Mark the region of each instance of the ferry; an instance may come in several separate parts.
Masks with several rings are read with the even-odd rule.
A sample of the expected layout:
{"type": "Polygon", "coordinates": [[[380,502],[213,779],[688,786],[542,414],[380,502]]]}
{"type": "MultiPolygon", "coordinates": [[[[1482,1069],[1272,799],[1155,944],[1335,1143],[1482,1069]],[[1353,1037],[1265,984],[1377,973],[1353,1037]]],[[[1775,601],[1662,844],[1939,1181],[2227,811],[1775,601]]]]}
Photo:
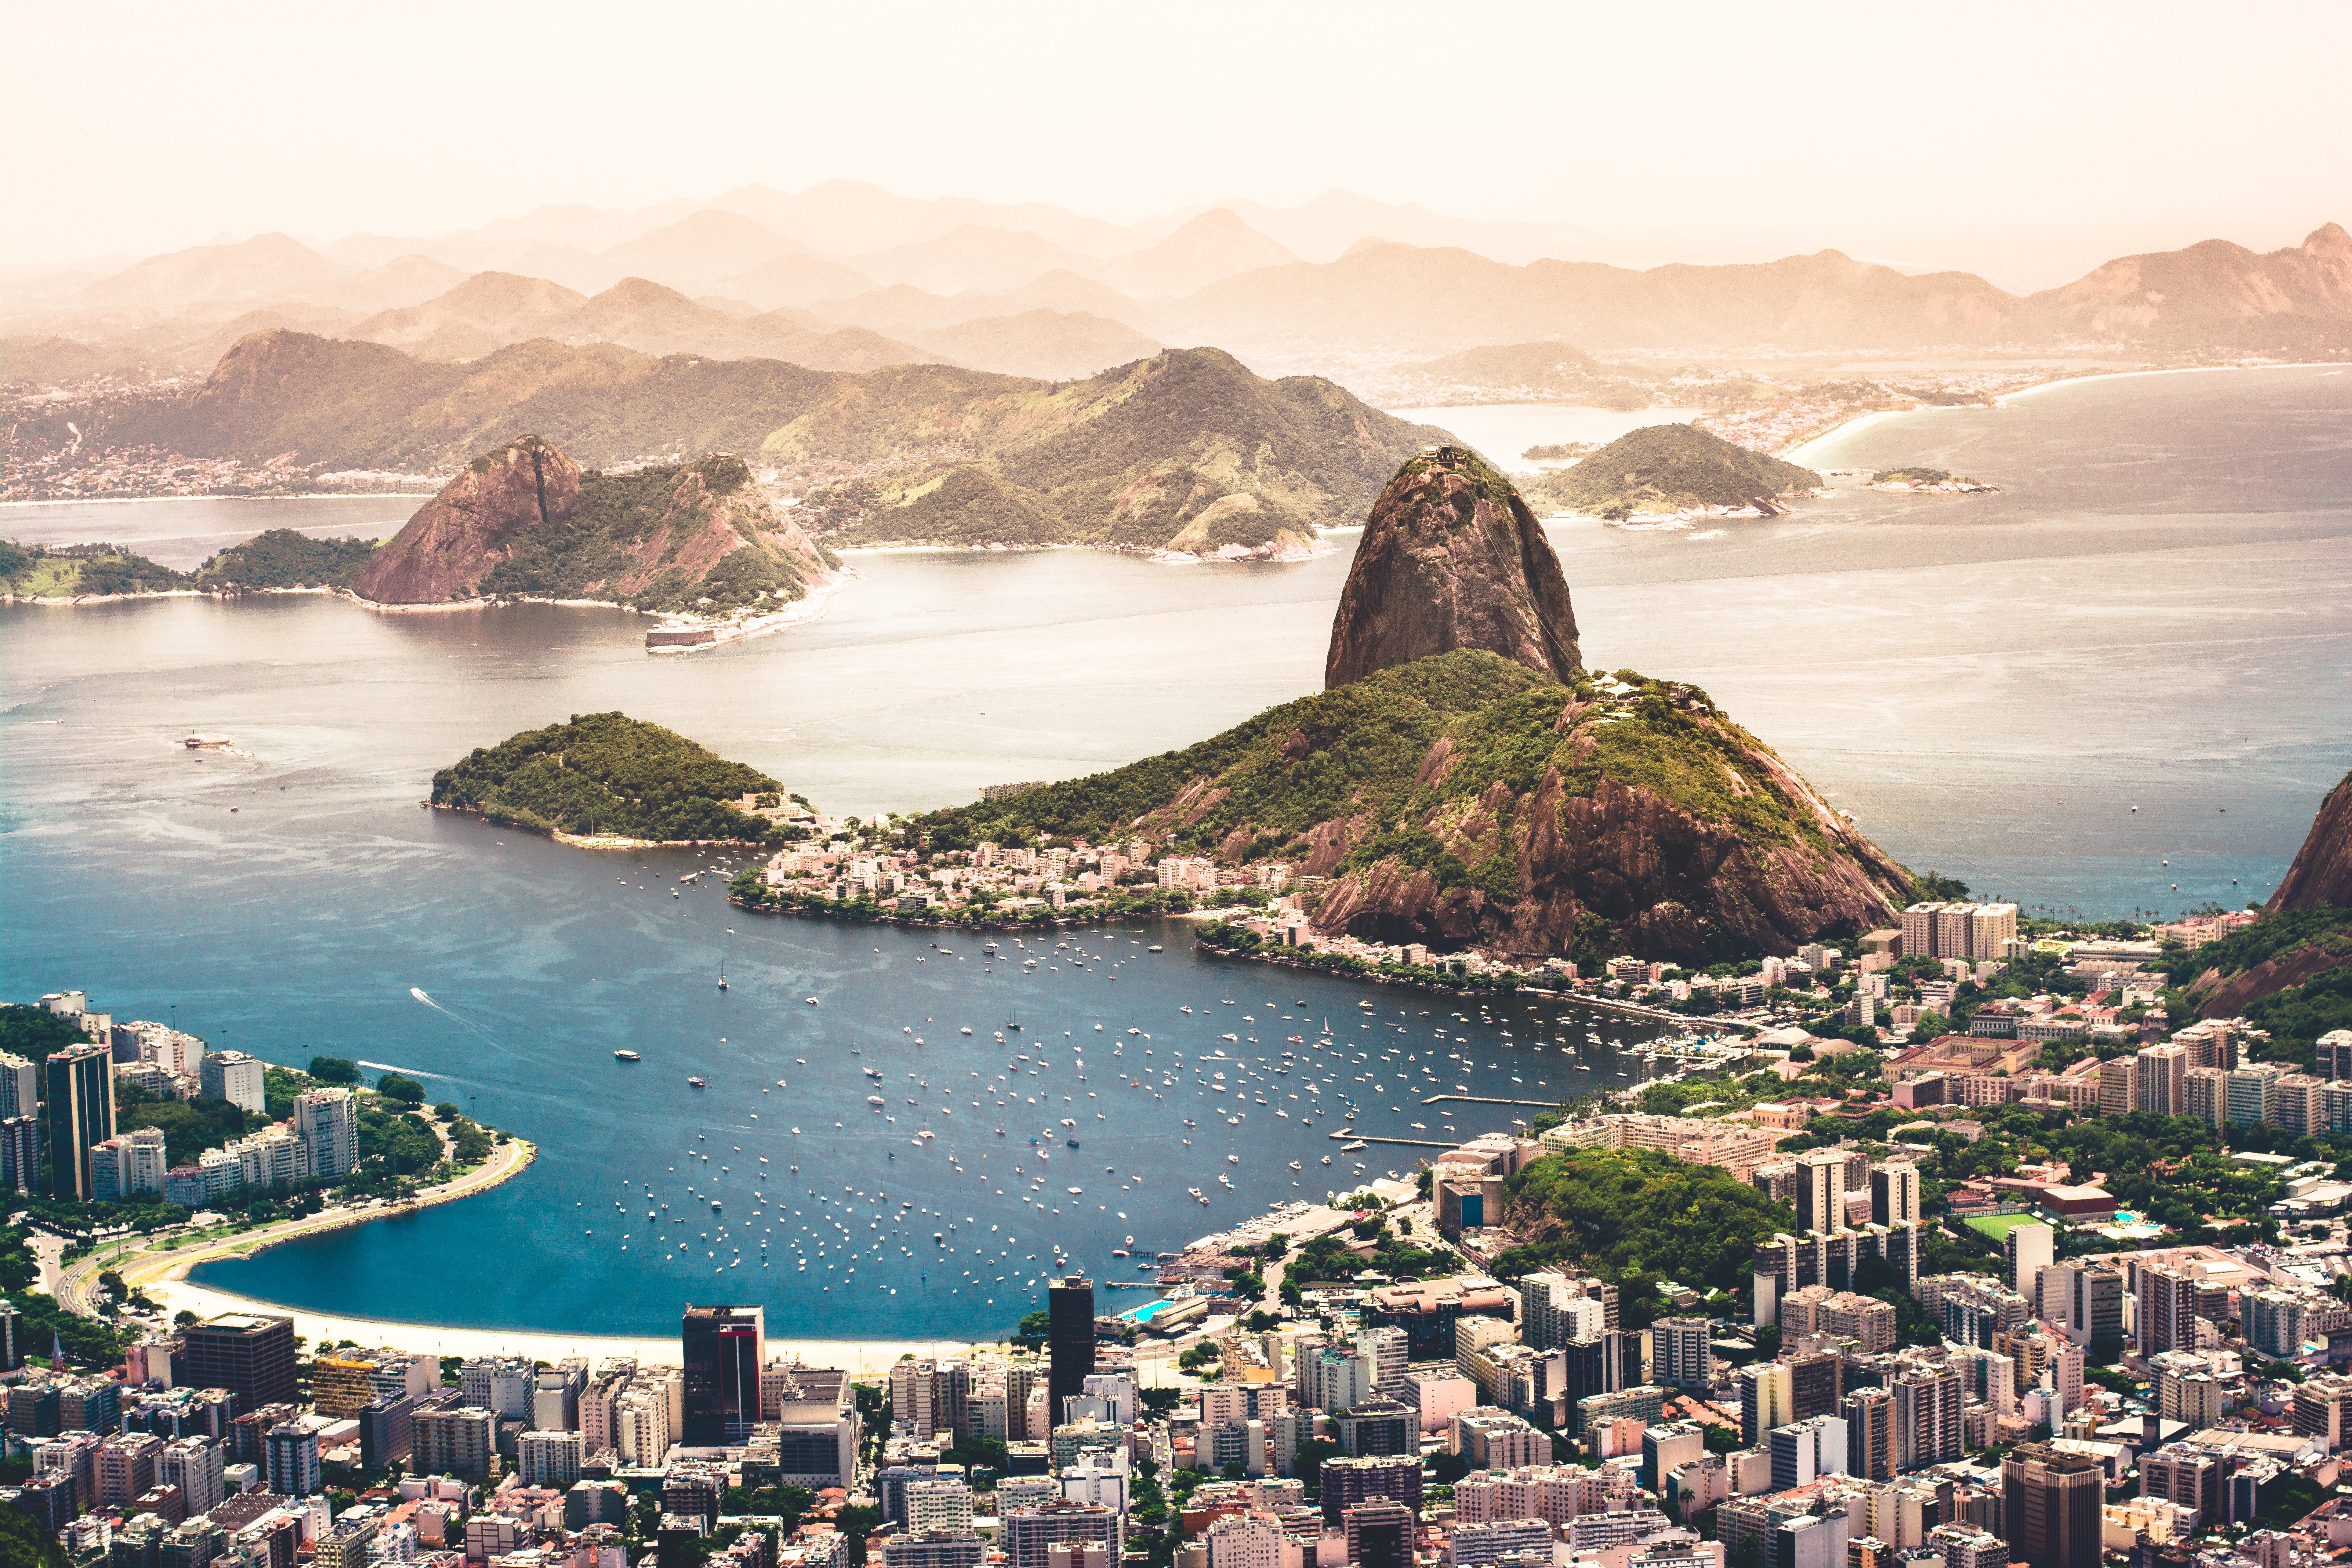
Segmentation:
{"type": "Polygon", "coordinates": [[[617,1060],[627,1062],[635,1062],[641,1060],[640,1053],[633,1050],[620,1049],[614,1051],[614,1055],[617,1060]]]}
{"type": "Polygon", "coordinates": [[[707,1087],[706,1081],[698,1076],[690,1076],[687,1080],[689,1086],[698,1089],[703,1089],[707,1087]]]}

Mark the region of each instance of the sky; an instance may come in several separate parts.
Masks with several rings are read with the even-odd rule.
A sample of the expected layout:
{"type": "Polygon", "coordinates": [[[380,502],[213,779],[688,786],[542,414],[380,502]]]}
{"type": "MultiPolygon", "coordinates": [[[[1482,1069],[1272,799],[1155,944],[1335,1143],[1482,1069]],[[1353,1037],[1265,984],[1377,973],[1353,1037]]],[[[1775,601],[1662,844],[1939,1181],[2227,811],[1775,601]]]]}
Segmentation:
{"type": "Polygon", "coordinates": [[[758,183],[793,191],[831,178],[865,179],[906,195],[1046,201],[1118,221],[1238,196],[1288,206],[1334,186],[1469,217],[1571,223],[1607,236],[1818,250],[2054,282],[2113,256],[2219,237],[2270,250],[2352,215],[2352,137],[2343,133],[2342,63],[2352,57],[2352,7],[2338,0],[2212,7],[2158,3],[1754,5],[1248,4],[1192,0],[1183,5],[665,4],[220,0],[204,6],[13,0],[0,13],[0,110],[8,132],[0,258],[14,263],[136,256],[257,233],[432,235],[562,202],[628,208],[758,183]]]}

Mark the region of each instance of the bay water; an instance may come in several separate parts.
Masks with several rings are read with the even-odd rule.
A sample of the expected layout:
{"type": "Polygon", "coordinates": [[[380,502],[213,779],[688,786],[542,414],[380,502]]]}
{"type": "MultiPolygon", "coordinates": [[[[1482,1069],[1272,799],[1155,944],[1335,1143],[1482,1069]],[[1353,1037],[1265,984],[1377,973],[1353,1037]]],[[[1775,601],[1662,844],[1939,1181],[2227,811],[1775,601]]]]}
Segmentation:
{"type": "MultiPolygon", "coordinates": [[[[418,808],[435,768],[520,729],[611,708],[672,726],[844,815],[968,801],[982,784],[1076,775],[1181,745],[1316,687],[1352,534],[1336,554],[1293,565],[1172,567],[1087,552],[871,554],[815,624],[688,658],[647,658],[642,616],[549,606],[387,616],[311,595],[0,610],[0,995],[80,986],[118,1016],[159,1016],[277,1062],[331,1053],[397,1068],[544,1151],[529,1174],[488,1195],[203,1269],[205,1283],[309,1309],[486,1327],[658,1333],[686,1299],[767,1300],[780,1332],[816,1336],[854,1300],[872,1334],[953,1335],[1000,1331],[1029,1308],[1054,1248],[1103,1274],[1285,1198],[1321,1195],[1353,1177],[1282,1050],[1319,1059],[1317,1099],[1351,1094],[1368,1132],[1437,1142],[1533,1114],[1402,1089],[1524,1100],[1638,1077],[1641,1037],[1555,1004],[1480,1008],[1193,954],[1180,927],[1139,927],[987,960],[973,937],[755,917],[725,908],[690,855],[585,853],[418,808]],[[179,746],[190,730],[230,734],[228,754],[179,746]],[[1327,1019],[1351,1050],[1311,1052],[1327,1019]]],[[[1555,524],[1590,665],[1693,680],[1805,773],[1896,858],[2032,907],[2103,915],[2265,897],[2352,753],[2352,376],[2304,368],[2092,381],[1983,408],[1878,421],[1810,456],[1816,465],[1928,463],[2000,483],[2000,496],[1934,499],[1841,486],[1788,517],[1657,532],[1555,524]]],[[[172,539],[209,554],[208,528],[129,504],[42,519],[48,538],[172,539]]],[[[378,532],[337,500],[265,504],[273,526],[378,532]]],[[[1408,1166],[1413,1149],[1373,1144],[1363,1175],[1408,1166]]]]}

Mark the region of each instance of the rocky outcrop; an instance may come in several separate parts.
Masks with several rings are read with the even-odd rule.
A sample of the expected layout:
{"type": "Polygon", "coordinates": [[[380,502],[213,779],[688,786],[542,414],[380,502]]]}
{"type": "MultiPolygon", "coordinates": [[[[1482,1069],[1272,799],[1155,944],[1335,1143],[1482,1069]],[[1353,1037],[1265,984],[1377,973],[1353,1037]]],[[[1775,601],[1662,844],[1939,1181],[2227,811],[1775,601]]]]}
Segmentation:
{"type": "Polygon", "coordinates": [[[353,586],[360,597],[382,604],[416,605],[509,597],[601,600],[664,612],[772,608],[801,598],[838,563],[776,507],[739,457],[714,453],[681,466],[652,466],[621,473],[584,472],[560,450],[535,437],[527,437],[476,460],[380,551],[353,586]]]}
{"type": "Polygon", "coordinates": [[[1564,574],[1533,512],[1504,477],[1464,447],[1440,446],[1405,462],[1372,507],[1342,595],[1327,658],[1327,688],[1336,688],[1430,656],[1468,649],[1491,652],[1564,682],[1581,670],[1577,630],[1564,574]]]}
{"type": "Polygon", "coordinates": [[[2327,905],[2339,906],[2352,904],[2352,773],[2325,797],[2307,837],[2286,875],[2265,906],[2273,912],[2327,905]]]}
{"type": "Polygon", "coordinates": [[[495,565],[512,557],[517,531],[549,531],[570,518],[579,503],[583,475],[576,462],[535,436],[526,436],[504,447],[475,458],[467,469],[423,507],[378,553],[353,585],[361,598],[389,605],[438,604],[468,597],[495,565]]]}

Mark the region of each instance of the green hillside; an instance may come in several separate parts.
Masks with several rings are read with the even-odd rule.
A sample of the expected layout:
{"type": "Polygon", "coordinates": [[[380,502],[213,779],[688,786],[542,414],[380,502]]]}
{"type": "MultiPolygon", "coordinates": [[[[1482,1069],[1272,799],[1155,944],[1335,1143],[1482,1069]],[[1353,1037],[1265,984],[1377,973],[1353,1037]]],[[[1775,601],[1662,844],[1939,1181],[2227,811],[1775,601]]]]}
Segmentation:
{"type": "Polygon", "coordinates": [[[377,542],[352,537],[317,539],[289,529],[276,529],[215,554],[197,570],[196,578],[205,587],[258,589],[308,587],[348,587],[374,552],[377,542]]]}
{"type": "Polygon", "coordinates": [[[1738,508],[1793,492],[1819,488],[1822,480],[1813,471],[1744,448],[1690,425],[1660,425],[1637,429],[1593,451],[1571,468],[1537,477],[1526,485],[1531,499],[1575,511],[1612,518],[1707,506],[1738,508]]]}
{"type": "Polygon", "coordinates": [[[1548,768],[1558,768],[1570,797],[1590,795],[1604,777],[1649,790],[1707,820],[1733,823],[1750,844],[1821,843],[1816,826],[1771,779],[1746,767],[1761,744],[1714,712],[1701,693],[1626,673],[1584,679],[1575,689],[1550,683],[1525,667],[1483,651],[1458,651],[1412,662],[1274,708],[1208,741],[1104,773],[1034,788],[999,801],[947,809],[923,820],[943,847],[1028,838],[1040,832],[1105,838],[1139,824],[1171,830],[1177,847],[1203,850],[1245,833],[1249,858],[1297,857],[1300,837],[1325,822],[1354,818],[1370,826],[1349,858],[1360,866],[1390,854],[1432,858],[1450,851],[1419,824],[1479,799],[1498,784],[1511,800],[1531,794],[1548,768]],[[1432,781],[1418,779],[1424,758],[1444,737],[1454,762],[1432,781]],[[1632,698],[1603,707],[1598,681],[1630,680],[1632,698]],[[1563,724],[1563,707],[1586,703],[1599,722],[1563,724]]]}
{"type": "Polygon", "coordinates": [[[0,540],[0,591],[20,597],[64,597],[161,592],[194,586],[195,579],[115,544],[50,546],[0,540]]]}
{"type": "Polygon", "coordinates": [[[1264,858],[1325,820],[1362,812],[1387,817],[1410,796],[1419,762],[1452,722],[1481,707],[1537,686],[1539,677],[1522,666],[1484,652],[1456,652],[1402,666],[1267,710],[1210,740],[1097,775],[1043,785],[1001,800],[944,810],[921,820],[939,847],[963,847],[985,840],[1022,842],[1041,832],[1104,839],[1175,809],[1183,816],[1173,842],[1185,847],[1210,847],[1238,829],[1251,830],[1254,857],[1264,858]],[[1196,814],[1187,809],[1214,795],[1214,802],[1196,814]]]}
{"type": "Polygon", "coordinates": [[[759,841],[769,836],[769,825],[726,804],[746,794],[773,794],[782,786],[751,767],[727,761],[673,731],[609,712],[572,716],[567,722],[518,734],[435,773],[433,804],[478,813],[491,821],[540,832],[609,835],[658,842],[689,840],[759,841]]]}

